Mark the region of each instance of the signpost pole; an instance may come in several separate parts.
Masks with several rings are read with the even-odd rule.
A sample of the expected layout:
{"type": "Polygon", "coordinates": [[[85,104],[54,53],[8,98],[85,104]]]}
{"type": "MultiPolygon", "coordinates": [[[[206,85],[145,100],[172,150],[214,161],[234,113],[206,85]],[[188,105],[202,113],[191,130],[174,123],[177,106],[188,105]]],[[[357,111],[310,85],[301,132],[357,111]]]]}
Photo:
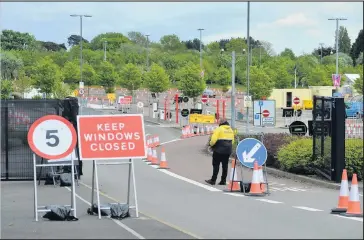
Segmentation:
{"type": "Polygon", "coordinates": [[[94,199],[95,182],[95,160],[93,160],[92,163],[93,167],[92,165],[92,182],[91,197],[91,205],[90,210],[91,208],[91,213],[93,213],[94,199]]]}
{"type": "Polygon", "coordinates": [[[232,86],[231,91],[231,126],[234,130],[235,126],[236,115],[235,110],[235,51],[232,51],[232,77],[231,82],[232,86]]]}

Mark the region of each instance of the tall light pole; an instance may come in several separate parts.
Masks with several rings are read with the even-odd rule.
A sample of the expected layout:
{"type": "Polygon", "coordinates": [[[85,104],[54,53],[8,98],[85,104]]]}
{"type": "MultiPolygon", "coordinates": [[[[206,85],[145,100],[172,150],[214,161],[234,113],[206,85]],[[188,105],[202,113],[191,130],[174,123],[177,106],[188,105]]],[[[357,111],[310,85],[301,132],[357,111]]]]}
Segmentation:
{"type": "Polygon", "coordinates": [[[322,65],[322,61],[323,53],[322,55],[323,47],[324,43],[319,43],[320,47],[320,62],[322,65]]]}
{"type": "MultiPolygon", "coordinates": [[[[82,52],[83,46],[82,41],[83,43],[82,28],[82,21],[83,17],[93,17],[90,15],[85,15],[73,14],[69,16],[74,17],[79,17],[80,19],[80,83],[83,82],[83,75],[82,71],[83,61],[83,56],[82,52]]],[[[89,90],[90,86],[88,86],[88,96],[89,94],[89,90]]]]}
{"type": "Polygon", "coordinates": [[[200,31],[200,44],[199,48],[200,56],[200,64],[201,72],[203,68],[202,63],[202,31],[206,29],[204,29],[200,28],[196,30],[200,31]]]}
{"type": "Polygon", "coordinates": [[[105,39],[103,43],[104,47],[104,61],[108,60],[107,59],[106,53],[107,47],[107,42],[105,39]]]}
{"type": "Polygon", "coordinates": [[[336,22],[336,32],[335,36],[336,44],[336,75],[339,74],[338,60],[339,54],[339,21],[348,20],[345,18],[330,18],[327,20],[335,20],[336,22]]]}
{"type": "MultiPolygon", "coordinates": [[[[250,94],[250,1],[248,1],[247,4],[247,57],[248,55],[247,60],[247,96],[251,95],[250,94]]],[[[248,133],[249,119],[249,106],[247,106],[247,112],[246,117],[247,115],[246,129],[248,135],[249,131],[248,133]]]]}
{"type": "Polygon", "coordinates": [[[150,34],[147,34],[145,35],[147,39],[146,44],[147,50],[146,63],[147,67],[147,71],[149,71],[149,38],[150,34]]]}

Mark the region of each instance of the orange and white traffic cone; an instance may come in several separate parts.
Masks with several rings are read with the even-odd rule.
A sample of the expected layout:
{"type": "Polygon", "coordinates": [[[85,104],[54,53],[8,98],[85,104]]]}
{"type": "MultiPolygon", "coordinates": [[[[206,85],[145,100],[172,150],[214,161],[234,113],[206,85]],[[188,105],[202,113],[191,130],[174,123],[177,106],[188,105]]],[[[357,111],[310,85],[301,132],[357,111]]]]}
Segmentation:
{"type": "Polygon", "coordinates": [[[168,167],[166,157],[165,151],[164,147],[162,147],[160,161],[159,165],[159,169],[168,169],[168,167]]]}
{"type": "Polygon", "coordinates": [[[152,160],[152,151],[151,147],[148,147],[147,156],[146,162],[147,160],[147,162],[151,162],[152,160]]]}
{"type": "Polygon", "coordinates": [[[186,138],[186,131],[187,131],[186,127],[183,127],[182,130],[182,134],[181,138],[184,139],[186,138]]]}
{"type": "Polygon", "coordinates": [[[342,173],[342,178],[341,182],[339,199],[337,208],[333,208],[331,211],[332,214],[343,213],[347,211],[349,198],[349,187],[347,175],[347,171],[345,168],[342,173]]]}
{"type": "Polygon", "coordinates": [[[353,174],[351,187],[349,196],[348,207],[346,213],[341,213],[339,214],[348,217],[363,217],[363,213],[362,213],[360,204],[359,193],[357,178],[357,174],[353,174]]]}
{"type": "Polygon", "coordinates": [[[206,134],[209,135],[210,135],[210,126],[208,125],[206,125],[206,134]]]}
{"type": "Polygon", "coordinates": [[[156,147],[160,146],[160,142],[158,134],[156,137],[156,147]]]}
{"type": "Polygon", "coordinates": [[[263,173],[263,169],[262,166],[259,166],[258,168],[260,179],[260,184],[261,190],[264,194],[265,190],[265,182],[263,173]]]}
{"type": "Polygon", "coordinates": [[[260,183],[260,177],[258,165],[257,161],[255,161],[254,164],[252,180],[249,193],[244,194],[250,196],[261,196],[266,195],[262,192],[261,188],[260,183]]]}
{"type": "Polygon", "coordinates": [[[156,148],[153,148],[152,151],[152,156],[150,165],[158,165],[158,158],[156,148]]]}
{"type": "Polygon", "coordinates": [[[193,136],[193,132],[191,127],[189,124],[187,127],[188,131],[187,129],[188,135],[188,137],[192,137],[193,136]]]}
{"type": "Polygon", "coordinates": [[[201,129],[201,136],[204,136],[205,135],[204,126],[202,126],[201,129]]]}
{"type": "Polygon", "coordinates": [[[236,161],[234,158],[232,161],[230,175],[230,180],[228,184],[227,191],[240,191],[240,182],[238,180],[237,175],[237,171],[235,166],[236,162],[236,161]]]}

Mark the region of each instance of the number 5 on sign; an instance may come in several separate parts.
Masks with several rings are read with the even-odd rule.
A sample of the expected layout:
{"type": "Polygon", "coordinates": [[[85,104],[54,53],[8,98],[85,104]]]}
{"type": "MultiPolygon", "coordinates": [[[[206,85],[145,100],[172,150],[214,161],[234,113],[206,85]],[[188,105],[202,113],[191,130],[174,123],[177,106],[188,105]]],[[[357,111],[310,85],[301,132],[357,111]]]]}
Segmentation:
{"type": "Polygon", "coordinates": [[[69,121],[62,117],[55,115],[47,115],[35,121],[30,128],[28,134],[28,142],[30,147],[35,154],[46,159],[56,159],[63,158],[71,154],[74,149],[76,145],[77,140],[76,136],[76,132],[73,126],[69,121]]]}

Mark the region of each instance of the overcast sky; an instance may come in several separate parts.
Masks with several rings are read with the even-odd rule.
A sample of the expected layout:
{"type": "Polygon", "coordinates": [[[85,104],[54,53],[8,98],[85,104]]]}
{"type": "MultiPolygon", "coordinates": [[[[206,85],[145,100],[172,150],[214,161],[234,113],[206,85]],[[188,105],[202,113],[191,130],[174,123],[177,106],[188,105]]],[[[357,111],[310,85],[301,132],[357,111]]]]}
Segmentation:
{"type": "MultiPolygon", "coordinates": [[[[79,34],[79,20],[68,15],[73,14],[89,14],[94,17],[84,20],[83,27],[83,36],[90,41],[95,36],[104,32],[120,32],[125,34],[130,31],[139,31],[146,34],[150,34],[151,41],[158,41],[161,36],[168,34],[177,34],[182,41],[200,37],[197,28],[205,28],[202,41],[206,43],[223,38],[238,37],[245,37],[247,33],[247,21],[246,17],[247,7],[247,2],[235,3],[203,2],[199,3],[187,2],[152,3],[132,2],[127,3],[123,2],[41,2],[19,3],[1,2],[1,29],[10,29],[22,32],[30,32],[39,40],[66,43],[68,35],[79,34]]],[[[353,44],[363,25],[363,2],[297,2],[287,3],[251,2],[250,7],[250,35],[255,39],[264,40],[272,43],[274,50],[278,53],[287,47],[292,49],[296,54],[309,53],[321,43],[330,46],[334,46],[334,40],[336,23],[327,19],[333,17],[343,17],[349,19],[339,23],[346,27],[353,44]]]]}

